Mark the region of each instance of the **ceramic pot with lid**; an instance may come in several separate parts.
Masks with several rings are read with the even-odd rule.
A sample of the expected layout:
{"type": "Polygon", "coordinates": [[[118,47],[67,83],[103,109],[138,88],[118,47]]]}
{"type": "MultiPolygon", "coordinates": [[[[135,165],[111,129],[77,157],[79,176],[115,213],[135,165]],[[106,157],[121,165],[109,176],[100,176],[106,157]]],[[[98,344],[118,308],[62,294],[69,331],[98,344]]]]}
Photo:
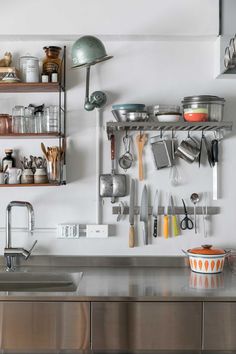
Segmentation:
{"type": "Polygon", "coordinates": [[[192,271],[200,273],[209,274],[213,274],[222,272],[223,270],[225,258],[230,252],[231,251],[228,252],[222,249],[213,248],[212,245],[203,245],[201,247],[193,248],[183,252],[189,257],[189,261],[190,265],[192,271]]]}

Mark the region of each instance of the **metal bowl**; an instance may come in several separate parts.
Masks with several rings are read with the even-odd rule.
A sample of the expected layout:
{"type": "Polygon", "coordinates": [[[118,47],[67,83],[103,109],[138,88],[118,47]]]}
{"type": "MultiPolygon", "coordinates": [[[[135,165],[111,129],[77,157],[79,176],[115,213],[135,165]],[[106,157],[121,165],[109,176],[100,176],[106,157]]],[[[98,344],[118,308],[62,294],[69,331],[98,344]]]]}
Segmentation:
{"type": "Polygon", "coordinates": [[[117,122],[125,122],[127,121],[126,114],[127,113],[131,111],[124,109],[116,109],[111,111],[117,122]]]}
{"type": "Polygon", "coordinates": [[[127,122],[128,121],[132,121],[130,122],[137,121],[147,121],[149,118],[149,114],[146,112],[145,111],[141,112],[140,111],[138,112],[130,112],[126,113],[127,122]]]}
{"type": "Polygon", "coordinates": [[[148,119],[149,117],[150,116],[146,113],[148,112],[141,111],[137,111],[125,109],[115,109],[117,110],[112,110],[112,113],[115,118],[117,122],[138,121],[143,121],[148,119]]]}

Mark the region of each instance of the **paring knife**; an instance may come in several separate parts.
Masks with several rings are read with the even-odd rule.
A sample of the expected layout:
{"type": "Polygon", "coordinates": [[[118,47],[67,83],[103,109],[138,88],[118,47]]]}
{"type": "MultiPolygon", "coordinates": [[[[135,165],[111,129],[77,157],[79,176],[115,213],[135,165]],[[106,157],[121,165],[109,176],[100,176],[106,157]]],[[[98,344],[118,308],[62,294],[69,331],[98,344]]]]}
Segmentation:
{"type": "Polygon", "coordinates": [[[129,232],[129,247],[132,248],[134,247],[135,243],[135,238],[134,221],[134,213],[135,195],[135,180],[133,179],[131,180],[130,189],[130,197],[129,214],[129,221],[130,225],[129,232]]]}
{"type": "Polygon", "coordinates": [[[144,245],[147,245],[148,243],[148,200],[147,187],[145,184],[142,193],[141,202],[140,217],[140,221],[144,222],[143,223],[143,239],[144,245]]]}
{"type": "Polygon", "coordinates": [[[174,236],[176,236],[180,235],[179,225],[178,224],[177,218],[175,213],[175,209],[173,197],[171,194],[171,211],[172,215],[171,217],[172,223],[172,227],[174,236]]]}
{"type": "Polygon", "coordinates": [[[213,200],[217,200],[218,198],[218,140],[214,139],[213,141],[212,139],[212,152],[213,170],[213,200]]]}
{"type": "Polygon", "coordinates": [[[167,195],[166,204],[164,208],[164,222],[163,226],[164,230],[164,238],[166,238],[166,240],[169,236],[169,220],[168,213],[169,199],[169,195],[167,195]]]}
{"type": "Polygon", "coordinates": [[[159,204],[158,195],[158,191],[157,189],[155,195],[154,199],[153,208],[153,214],[152,212],[154,220],[153,229],[153,237],[157,237],[158,231],[158,208],[159,204]]]}

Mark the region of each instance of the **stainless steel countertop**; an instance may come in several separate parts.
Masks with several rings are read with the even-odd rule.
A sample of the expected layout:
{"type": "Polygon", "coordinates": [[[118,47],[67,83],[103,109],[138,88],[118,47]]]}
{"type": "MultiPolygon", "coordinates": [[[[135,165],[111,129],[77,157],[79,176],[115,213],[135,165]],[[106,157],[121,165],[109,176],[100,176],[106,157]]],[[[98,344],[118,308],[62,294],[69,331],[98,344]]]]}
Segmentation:
{"type": "Polygon", "coordinates": [[[191,272],[189,268],[185,267],[135,267],[131,268],[113,267],[87,267],[82,266],[64,267],[53,266],[49,267],[32,266],[30,267],[20,267],[20,271],[46,271],[65,271],[74,272],[83,271],[83,276],[77,291],[64,293],[60,292],[0,292],[0,301],[236,301],[236,275],[233,275],[230,270],[225,267],[224,273],[216,275],[203,276],[191,272]],[[197,285],[202,286],[206,285],[216,287],[216,289],[197,289],[193,287],[197,285]]]}

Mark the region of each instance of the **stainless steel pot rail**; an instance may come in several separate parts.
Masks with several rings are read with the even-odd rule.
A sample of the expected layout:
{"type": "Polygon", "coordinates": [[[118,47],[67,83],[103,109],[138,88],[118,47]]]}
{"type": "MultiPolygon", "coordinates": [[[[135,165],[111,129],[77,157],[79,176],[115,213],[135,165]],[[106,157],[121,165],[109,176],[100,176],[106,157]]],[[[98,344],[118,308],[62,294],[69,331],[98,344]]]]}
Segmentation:
{"type": "Polygon", "coordinates": [[[146,122],[106,122],[106,130],[109,137],[116,132],[128,130],[139,131],[221,131],[225,130],[230,131],[232,130],[233,122],[226,121],[218,122],[208,121],[210,122],[195,122],[191,123],[185,122],[179,121],[181,122],[167,122],[163,123],[159,122],[148,121],[146,122]]]}
{"type": "MultiPolygon", "coordinates": [[[[215,215],[220,214],[220,207],[213,207],[207,206],[207,215],[215,215]]],[[[184,208],[182,207],[175,206],[175,214],[178,215],[184,215],[185,213],[184,208]]],[[[112,213],[113,215],[117,215],[121,213],[121,207],[119,206],[116,206],[112,207],[112,213]]],[[[192,207],[186,207],[187,209],[187,213],[190,215],[194,215],[194,208],[192,207]]],[[[129,208],[128,206],[124,206],[124,210],[122,210],[123,215],[128,215],[129,213],[129,208]]],[[[160,206],[159,208],[158,206],[158,215],[164,215],[164,207],[160,206]]],[[[201,207],[196,207],[196,214],[199,215],[203,215],[202,211],[202,207],[200,206],[201,207]]],[[[135,205],[134,212],[135,215],[139,215],[140,211],[140,207],[135,205]]],[[[148,214],[152,216],[152,212],[153,208],[151,205],[148,209],[148,214]]],[[[168,206],[168,215],[172,215],[172,208],[168,206]]]]}

